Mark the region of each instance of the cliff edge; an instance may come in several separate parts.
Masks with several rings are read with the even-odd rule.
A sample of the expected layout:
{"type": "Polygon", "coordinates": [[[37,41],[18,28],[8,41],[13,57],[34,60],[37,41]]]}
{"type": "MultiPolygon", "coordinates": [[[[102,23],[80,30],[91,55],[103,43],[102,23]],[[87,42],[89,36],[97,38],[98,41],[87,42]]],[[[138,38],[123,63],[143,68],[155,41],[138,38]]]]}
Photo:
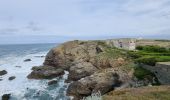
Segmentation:
{"type": "Polygon", "coordinates": [[[125,50],[118,49],[114,47],[109,47],[106,43],[106,41],[80,41],[76,40],[74,41],[70,41],[62,44],[57,47],[51,49],[47,55],[43,66],[37,67],[33,67],[32,70],[33,70],[28,76],[29,79],[51,79],[59,76],[64,74],[64,70],[67,70],[69,72],[68,79],[65,81],[70,83],[70,84],[67,90],[67,95],[72,96],[73,96],[75,100],[78,100],[84,97],[91,95],[92,93],[100,91],[102,95],[106,93],[115,89],[120,88],[130,87],[132,84],[131,84],[133,77],[133,73],[134,69],[132,68],[133,64],[133,62],[127,55],[127,51],[125,50]]]}

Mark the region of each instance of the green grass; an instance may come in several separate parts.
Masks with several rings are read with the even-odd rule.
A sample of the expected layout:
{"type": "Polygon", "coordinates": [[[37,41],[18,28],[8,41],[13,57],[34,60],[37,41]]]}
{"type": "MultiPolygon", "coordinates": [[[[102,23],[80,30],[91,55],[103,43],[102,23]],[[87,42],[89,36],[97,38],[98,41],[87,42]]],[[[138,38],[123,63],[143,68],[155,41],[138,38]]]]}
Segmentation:
{"type": "Polygon", "coordinates": [[[106,50],[98,55],[99,59],[100,57],[104,58],[102,57],[110,59],[115,59],[119,57],[122,57],[124,55],[122,51],[118,49],[114,48],[106,48],[106,50]]]}
{"type": "Polygon", "coordinates": [[[152,56],[148,55],[145,55],[143,56],[135,59],[136,64],[137,63],[141,63],[153,66],[155,66],[156,62],[166,62],[170,61],[170,56],[156,56],[150,55],[152,56]]]}
{"type": "Polygon", "coordinates": [[[140,80],[142,80],[150,76],[154,77],[154,74],[148,70],[145,69],[141,67],[136,67],[135,69],[134,76],[138,78],[140,80]]]}
{"type": "Polygon", "coordinates": [[[167,48],[158,46],[154,45],[156,46],[151,45],[147,45],[145,46],[137,46],[136,49],[141,51],[142,49],[142,51],[151,52],[164,53],[170,53],[170,50],[167,48]]]}
{"type": "Polygon", "coordinates": [[[165,62],[170,61],[170,56],[156,56],[156,60],[159,62],[165,62]]]}
{"type": "Polygon", "coordinates": [[[135,59],[135,63],[143,64],[152,65],[150,66],[155,66],[156,62],[157,62],[156,57],[152,56],[145,56],[135,59]]]}
{"type": "Polygon", "coordinates": [[[134,59],[136,63],[141,63],[153,66],[155,66],[156,62],[166,62],[170,61],[170,50],[167,48],[165,48],[157,46],[139,46],[137,47],[138,51],[129,51],[128,53],[129,57],[130,57],[134,59]]]}

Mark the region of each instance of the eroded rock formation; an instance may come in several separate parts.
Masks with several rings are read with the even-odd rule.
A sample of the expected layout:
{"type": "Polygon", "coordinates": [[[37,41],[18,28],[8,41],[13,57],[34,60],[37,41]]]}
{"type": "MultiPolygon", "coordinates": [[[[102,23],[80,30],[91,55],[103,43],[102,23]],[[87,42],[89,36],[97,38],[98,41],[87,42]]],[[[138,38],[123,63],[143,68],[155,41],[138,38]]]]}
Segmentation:
{"type": "Polygon", "coordinates": [[[94,92],[100,91],[103,94],[108,92],[116,87],[120,87],[124,84],[129,82],[130,81],[132,76],[131,70],[124,68],[129,64],[130,60],[126,57],[126,52],[112,48],[108,47],[105,43],[105,41],[81,41],[75,40],[77,41],[73,41],[67,42],[61,45],[50,50],[46,57],[45,61],[43,66],[38,67],[34,67],[32,68],[32,72],[28,77],[28,78],[33,79],[41,79],[45,78],[47,79],[56,77],[64,74],[64,70],[68,70],[69,74],[67,82],[71,82],[71,83],[68,88],[67,93],[69,95],[74,96],[74,100],[79,99],[85,96],[87,96],[94,92]]]}

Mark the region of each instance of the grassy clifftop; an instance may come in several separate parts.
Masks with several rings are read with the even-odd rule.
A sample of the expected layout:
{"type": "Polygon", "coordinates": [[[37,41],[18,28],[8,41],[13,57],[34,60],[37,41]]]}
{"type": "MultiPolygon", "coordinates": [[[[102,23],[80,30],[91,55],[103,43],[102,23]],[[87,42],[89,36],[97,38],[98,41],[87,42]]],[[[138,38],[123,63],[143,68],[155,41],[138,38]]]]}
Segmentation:
{"type": "Polygon", "coordinates": [[[148,87],[134,88],[124,89],[122,90],[112,91],[107,94],[103,96],[103,100],[169,100],[170,98],[170,86],[151,86],[153,87],[148,87]]]}
{"type": "Polygon", "coordinates": [[[170,61],[170,49],[168,48],[157,46],[150,45],[152,46],[146,45],[148,46],[138,46],[136,47],[137,51],[130,51],[128,52],[130,57],[134,58],[135,62],[137,63],[141,63],[153,66],[157,63],[155,62],[165,62],[170,61]]]}

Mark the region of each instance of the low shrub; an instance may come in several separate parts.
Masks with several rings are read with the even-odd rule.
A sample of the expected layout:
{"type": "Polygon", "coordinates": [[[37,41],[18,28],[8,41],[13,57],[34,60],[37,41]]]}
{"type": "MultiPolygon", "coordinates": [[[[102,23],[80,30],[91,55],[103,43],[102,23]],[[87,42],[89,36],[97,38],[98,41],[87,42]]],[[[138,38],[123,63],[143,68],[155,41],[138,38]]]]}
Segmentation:
{"type": "Polygon", "coordinates": [[[129,51],[127,52],[129,57],[136,59],[137,58],[142,57],[142,55],[138,52],[133,51],[129,51]]]}
{"type": "Polygon", "coordinates": [[[84,100],[102,100],[102,97],[100,92],[96,92],[98,93],[92,93],[91,96],[89,96],[82,99],[84,100]]]}
{"type": "Polygon", "coordinates": [[[154,74],[151,72],[150,71],[138,66],[138,67],[135,68],[134,76],[140,80],[142,80],[148,77],[149,76],[153,76],[154,78],[154,74]]]}
{"type": "Polygon", "coordinates": [[[156,57],[150,56],[146,56],[148,57],[143,57],[136,59],[135,58],[135,63],[141,63],[153,66],[155,66],[156,62],[157,62],[156,57]]]}
{"type": "Polygon", "coordinates": [[[143,50],[143,46],[137,46],[136,49],[139,50],[143,50]]]}
{"type": "Polygon", "coordinates": [[[167,48],[156,46],[152,46],[148,45],[146,46],[137,46],[136,49],[139,50],[150,52],[157,52],[161,53],[170,52],[167,48]]]}

